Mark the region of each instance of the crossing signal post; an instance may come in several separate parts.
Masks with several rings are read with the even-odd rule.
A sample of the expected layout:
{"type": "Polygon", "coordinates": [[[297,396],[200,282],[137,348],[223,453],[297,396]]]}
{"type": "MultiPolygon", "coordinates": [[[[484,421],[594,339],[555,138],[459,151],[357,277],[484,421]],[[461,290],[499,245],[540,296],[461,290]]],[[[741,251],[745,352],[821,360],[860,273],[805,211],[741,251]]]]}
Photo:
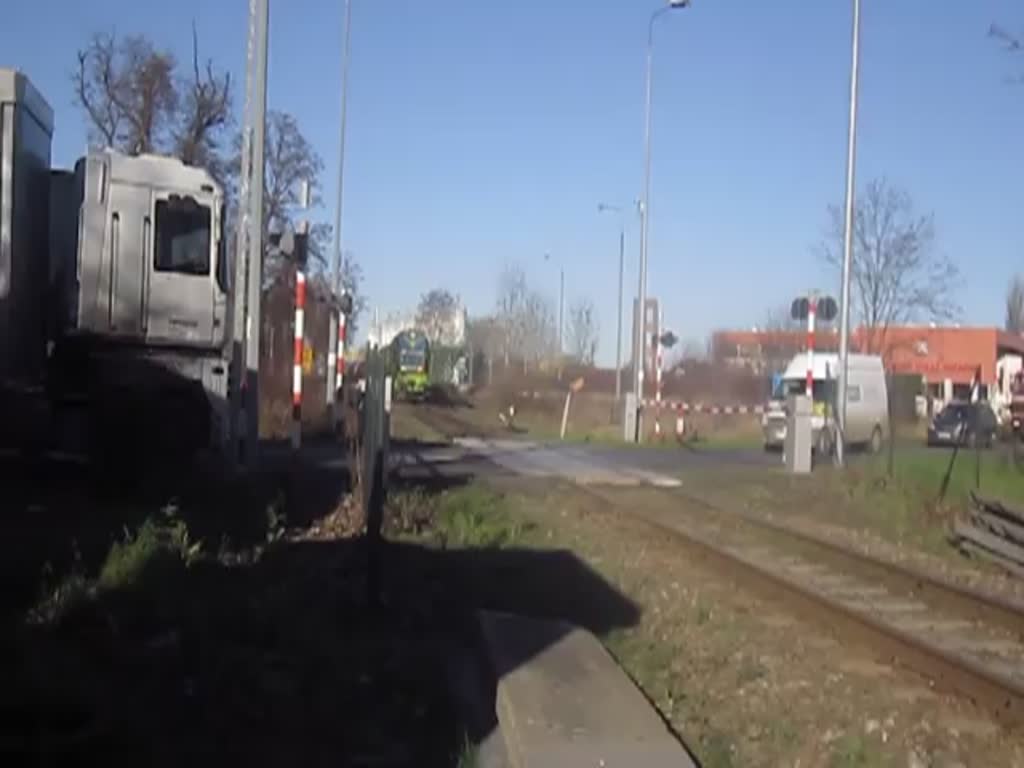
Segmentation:
{"type": "Polygon", "coordinates": [[[794,300],[791,306],[791,317],[795,320],[807,320],[807,360],[805,394],[810,399],[813,408],[814,360],[816,322],[819,317],[825,322],[832,322],[838,314],[838,306],[833,297],[814,294],[804,297],[800,297],[794,300]]]}

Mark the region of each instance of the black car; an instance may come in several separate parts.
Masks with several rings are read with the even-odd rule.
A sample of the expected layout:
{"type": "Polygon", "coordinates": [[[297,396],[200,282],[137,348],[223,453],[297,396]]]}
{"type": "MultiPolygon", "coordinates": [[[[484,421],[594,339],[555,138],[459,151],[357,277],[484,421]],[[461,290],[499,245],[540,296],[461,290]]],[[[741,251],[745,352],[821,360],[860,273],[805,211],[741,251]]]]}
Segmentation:
{"type": "Polygon", "coordinates": [[[998,422],[994,412],[988,404],[983,402],[977,403],[954,402],[947,405],[935,416],[928,430],[928,445],[933,446],[958,444],[972,447],[976,445],[990,446],[994,443],[998,428],[998,422]]]}

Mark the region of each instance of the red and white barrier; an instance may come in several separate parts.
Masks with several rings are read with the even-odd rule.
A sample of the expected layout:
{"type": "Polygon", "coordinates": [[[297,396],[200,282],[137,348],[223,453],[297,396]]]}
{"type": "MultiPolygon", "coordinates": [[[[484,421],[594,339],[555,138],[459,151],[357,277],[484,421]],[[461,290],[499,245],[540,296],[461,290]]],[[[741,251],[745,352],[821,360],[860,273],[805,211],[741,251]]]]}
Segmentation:
{"type": "MultiPolygon", "coordinates": [[[[654,430],[656,437],[661,437],[661,424],[662,378],[663,363],[662,350],[662,346],[659,335],[655,333],[653,341],[655,365],[655,399],[657,412],[655,418],[654,430]]],[[[663,324],[659,321],[659,333],[663,324]]]]}
{"type": "Polygon", "coordinates": [[[301,445],[301,420],[304,332],[304,313],[306,294],[306,277],[302,271],[297,270],[295,284],[294,350],[293,365],[292,404],[292,421],[291,444],[294,449],[298,449],[301,445]]]}
{"type": "Polygon", "coordinates": [[[668,411],[684,414],[699,413],[713,415],[759,415],[765,413],[764,405],[751,406],[741,405],[729,405],[725,406],[669,401],[646,400],[641,404],[646,408],[663,408],[668,411]]]}

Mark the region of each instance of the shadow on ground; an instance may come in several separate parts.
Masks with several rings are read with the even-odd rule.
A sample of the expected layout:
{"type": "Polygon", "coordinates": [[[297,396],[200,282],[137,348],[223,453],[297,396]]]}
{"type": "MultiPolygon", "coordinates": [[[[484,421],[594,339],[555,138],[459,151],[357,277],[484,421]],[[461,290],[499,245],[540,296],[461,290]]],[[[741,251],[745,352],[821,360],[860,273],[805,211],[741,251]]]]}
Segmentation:
{"type": "MultiPolygon", "coordinates": [[[[566,619],[600,634],[638,622],[638,608],[569,552],[490,547],[456,548],[427,534],[412,542],[343,535],[347,479],[343,471],[301,462],[230,482],[211,471],[151,476],[129,487],[110,478],[96,479],[85,466],[19,465],[5,511],[3,660],[0,664],[0,753],[10,765],[72,765],[92,759],[152,765],[226,765],[439,766],[465,764],[466,749],[494,727],[493,690],[481,665],[475,611],[482,608],[566,619]],[[379,586],[367,587],[372,561],[379,562],[379,586]]],[[[424,495],[445,493],[466,480],[434,477],[416,487],[424,495]]],[[[519,663],[544,649],[542,644],[528,649],[519,663]]]]}

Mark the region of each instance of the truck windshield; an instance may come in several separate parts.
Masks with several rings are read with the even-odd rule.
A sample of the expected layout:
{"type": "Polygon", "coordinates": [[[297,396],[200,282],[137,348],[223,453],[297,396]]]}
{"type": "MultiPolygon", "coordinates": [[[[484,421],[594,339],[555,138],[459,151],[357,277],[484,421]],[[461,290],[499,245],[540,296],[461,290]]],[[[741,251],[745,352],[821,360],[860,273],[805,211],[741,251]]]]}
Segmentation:
{"type": "Polygon", "coordinates": [[[156,271],[173,272],[192,275],[209,275],[210,269],[211,209],[199,204],[191,197],[172,196],[156,203],[156,244],[154,258],[156,271]]]}

